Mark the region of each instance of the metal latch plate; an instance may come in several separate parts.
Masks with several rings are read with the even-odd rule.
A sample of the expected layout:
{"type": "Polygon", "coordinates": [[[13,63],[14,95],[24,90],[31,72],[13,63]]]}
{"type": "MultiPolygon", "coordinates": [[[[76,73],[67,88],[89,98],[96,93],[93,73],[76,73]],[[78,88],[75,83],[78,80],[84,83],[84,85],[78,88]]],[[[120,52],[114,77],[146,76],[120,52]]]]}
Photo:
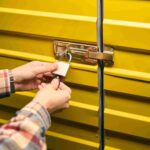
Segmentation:
{"type": "Polygon", "coordinates": [[[75,63],[76,62],[87,64],[96,65],[98,60],[98,58],[102,58],[104,60],[105,66],[112,66],[113,64],[113,49],[110,47],[105,46],[104,48],[104,52],[102,53],[98,53],[98,47],[93,45],[82,44],[69,42],[59,41],[54,41],[54,52],[57,59],[59,59],[66,51],[72,54],[72,59],[75,63]]]}

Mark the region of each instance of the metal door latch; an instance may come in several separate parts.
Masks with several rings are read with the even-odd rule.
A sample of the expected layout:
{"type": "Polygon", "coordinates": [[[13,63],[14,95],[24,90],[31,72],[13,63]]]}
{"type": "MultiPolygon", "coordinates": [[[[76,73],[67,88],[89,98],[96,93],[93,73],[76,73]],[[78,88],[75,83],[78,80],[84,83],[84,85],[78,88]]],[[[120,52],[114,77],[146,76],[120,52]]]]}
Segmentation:
{"type": "Polygon", "coordinates": [[[54,41],[54,52],[57,59],[60,59],[63,55],[63,54],[67,52],[71,53],[73,61],[87,64],[96,65],[98,60],[103,60],[106,67],[107,66],[112,66],[113,64],[113,49],[110,47],[105,46],[104,49],[104,53],[98,52],[98,47],[93,45],[82,44],[69,42],[59,41],[54,41]]]}

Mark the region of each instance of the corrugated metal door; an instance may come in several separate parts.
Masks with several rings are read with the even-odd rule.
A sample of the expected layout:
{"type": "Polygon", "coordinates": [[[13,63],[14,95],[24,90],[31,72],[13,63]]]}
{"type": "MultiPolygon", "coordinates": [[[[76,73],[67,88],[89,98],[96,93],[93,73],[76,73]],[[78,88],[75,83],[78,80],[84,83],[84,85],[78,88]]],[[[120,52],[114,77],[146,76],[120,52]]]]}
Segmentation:
{"type": "MultiPolygon", "coordinates": [[[[114,59],[115,65],[111,68],[105,68],[105,80],[106,100],[105,109],[106,149],[142,150],[146,150],[150,149],[150,86],[150,61],[149,57],[150,51],[150,2],[145,0],[105,0],[104,40],[105,44],[114,48],[114,59]]],[[[31,60],[39,60],[43,61],[54,62],[53,44],[54,40],[71,41],[81,43],[96,44],[96,0],[56,0],[5,0],[0,0],[0,68],[11,68],[25,63],[31,60]]],[[[97,72],[97,66],[86,65],[79,63],[72,62],[70,70],[66,79],[67,84],[70,85],[73,91],[69,109],[53,115],[53,122],[52,126],[47,133],[47,141],[49,149],[58,150],[58,149],[73,150],[94,150],[98,149],[98,105],[97,72]]],[[[0,100],[0,124],[4,123],[13,115],[15,111],[23,106],[33,98],[35,92],[24,92],[22,93],[17,93],[10,98],[0,100]]]]}

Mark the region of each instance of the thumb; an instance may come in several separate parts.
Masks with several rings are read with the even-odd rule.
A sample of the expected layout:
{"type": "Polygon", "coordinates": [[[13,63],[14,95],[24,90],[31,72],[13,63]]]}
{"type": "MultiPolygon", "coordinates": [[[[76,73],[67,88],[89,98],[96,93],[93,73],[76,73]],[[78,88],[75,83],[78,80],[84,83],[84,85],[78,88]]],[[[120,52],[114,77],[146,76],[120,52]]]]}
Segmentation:
{"type": "Polygon", "coordinates": [[[50,72],[52,72],[56,70],[57,68],[57,64],[55,63],[52,64],[48,63],[40,63],[43,64],[38,66],[38,67],[33,68],[33,71],[36,75],[45,73],[50,72]]]}
{"type": "Polygon", "coordinates": [[[53,87],[56,91],[58,88],[60,83],[59,78],[54,78],[51,82],[52,89],[53,87]]]}

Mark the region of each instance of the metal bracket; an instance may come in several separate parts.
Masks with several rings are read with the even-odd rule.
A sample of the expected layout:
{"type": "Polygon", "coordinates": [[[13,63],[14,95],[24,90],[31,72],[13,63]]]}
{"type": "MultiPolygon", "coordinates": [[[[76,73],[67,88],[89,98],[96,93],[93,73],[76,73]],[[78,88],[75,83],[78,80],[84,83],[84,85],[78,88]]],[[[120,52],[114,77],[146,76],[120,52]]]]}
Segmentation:
{"type": "Polygon", "coordinates": [[[67,52],[71,53],[73,61],[82,63],[87,64],[96,65],[98,60],[103,60],[106,67],[107,66],[112,66],[113,64],[113,49],[110,47],[105,46],[104,49],[104,53],[98,52],[98,48],[97,46],[84,44],[68,42],[60,41],[54,41],[54,52],[57,59],[63,59],[61,58],[65,55],[63,54],[67,52]]]}

